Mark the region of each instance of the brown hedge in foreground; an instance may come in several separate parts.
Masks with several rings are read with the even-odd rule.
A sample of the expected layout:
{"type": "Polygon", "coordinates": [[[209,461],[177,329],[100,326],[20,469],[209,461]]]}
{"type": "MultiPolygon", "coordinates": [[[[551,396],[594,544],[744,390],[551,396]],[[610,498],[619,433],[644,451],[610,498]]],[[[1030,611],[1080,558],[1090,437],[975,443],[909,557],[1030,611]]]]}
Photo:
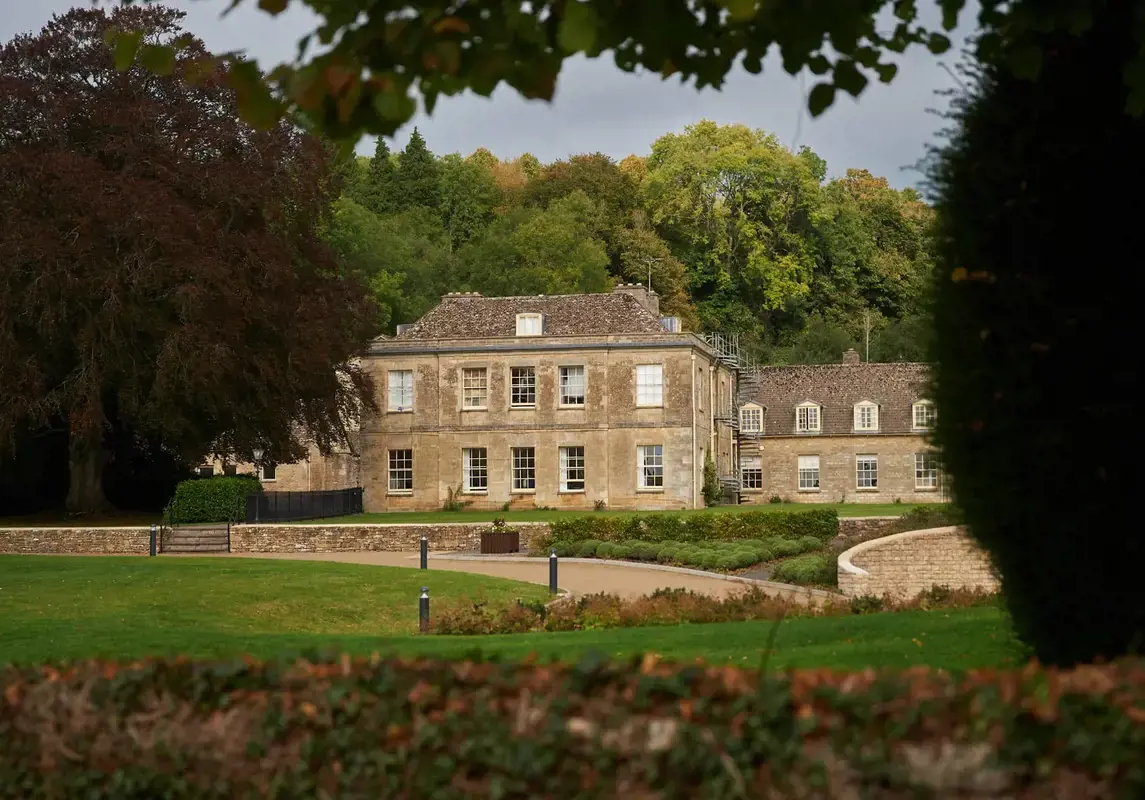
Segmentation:
{"type": "Polygon", "coordinates": [[[560,631],[757,620],[777,620],[793,617],[843,616],[889,611],[943,610],[1001,604],[1000,595],[979,591],[936,586],[906,600],[869,595],[852,598],[840,596],[821,602],[805,602],[771,594],[755,585],[720,598],[683,589],[663,589],[639,598],[623,599],[613,594],[598,593],[547,606],[543,603],[492,605],[483,600],[444,605],[431,616],[431,629],[434,633],[452,635],[504,634],[537,631],[560,631]]]}
{"type": "Polygon", "coordinates": [[[1031,666],[1019,672],[975,671],[959,677],[919,668],[900,673],[801,671],[769,676],[728,667],[665,665],[648,656],[623,665],[587,658],[576,666],[357,660],[344,656],[315,662],[196,664],[188,661],[100,664],[0,673],[0,796],[27,798],[235,797],[506,798],[859,798],[1073,798],[1140,797],[1145,790],[1145,667],[1131,664],[1056,672],[1031,666]]]}

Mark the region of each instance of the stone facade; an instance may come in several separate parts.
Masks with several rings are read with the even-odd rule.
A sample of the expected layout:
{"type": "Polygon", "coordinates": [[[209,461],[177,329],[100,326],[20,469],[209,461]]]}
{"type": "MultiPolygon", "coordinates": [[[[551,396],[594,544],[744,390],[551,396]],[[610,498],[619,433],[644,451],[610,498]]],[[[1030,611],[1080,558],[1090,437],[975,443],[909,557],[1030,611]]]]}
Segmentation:
{"type": "Polygon", "coordinates": [[[532,508],[592,509],[598,501],[614,509],[677,509],[702,507],[703,462],[710,455],[724,474],[735,474],[734,437],[730,425],[735,393],[735,374],[698,335],[668,331],[658,316],[656,294],[629,284],[611,294],[552,297],[485,298],[472,294],[447,296],[439,306],[397,337],[375,340],[364,363],[376,382],[381,415],[362,420],[361,475],[366,511],[437,510],[453,496],[473,509],[532,508]],[[644,486],[641,455],[660,447],[662,485],[644,486]],[[583,375],[583,402],[562,403],[561,373],[583,375]],[[568,485],[561,449],[583,456],[583,485],[568,485]],[[658,370],[659,400],[649,403],[637,385],[648,369],[658,370]],[[466,450],[471,460],[484,455],[485,486],[471,486],[467,480],[466,450]],[[538,333],[517,335],[517,314],[539,316],[538,333]],[[513,393],[515,369],[519,387],[522,374],[531,375],[532,403],[513,393]],[[413,480],[403,481],[391,463],[409,464],[413,480]]]}
{"type": "Polygon", "coordinates": [[[1000,583],[987,555],[959,527],[946,527],[890,535],[861,543],[841,554],[838,560],[838,581],[840,591],[849,596],[876,595],[909,598],[935,586],[999,591],[1000,583]]]}
{"type": "Polygon", "coordinates": [[[69,527],[65,528],[0,528],[0,553],[19,554],[123,554],[148,555],[150,545],[150,527],[96,528],[69,527]]]}
{"type": "Polygon", "coordinates": [[[860,363],[855,352],[849,351],[841,364],[764,367],[752,373],[752,396],[740,398],[740,456],[742,469],[759,469],[759,486],[745,486],[742,491],[743,502],[762,503],[777,495],[788,502],[839,503],[941,502],[946,500],[945,482],[927,436],[933,421],[933,408],[928,398],[929,377],[926,365],[907,363],[860,363]]]}
{"type": "MultiPolygon", "coordinates": [[[[415,552],[419,550],[421,536],[427,536],[430,551],[452,551],[473,552],[479,550],[481,532],[491,529],[489,524],[444,523],[419,525],[240,525],[231,527],[231,553],[272,552],[337,552],[372,551],[415,552]]],[[[549,533],[549,526],[545,523],[521,523],[510,526],[520,533],[521,552],[527,551],[531,537],[549,533]]]]}
{"type": "Polygon", "coordinates": [[[360,479],[360,465],[358,456],[346,449],[336,450],[328,455],[322,454],[315,445],[310,445],[308,458],[299,462],[275,465],[272,478],[253,464],[243,463],[234,464],[218,459],[205,463],[198,468],[203,475],[207,469],[213,475],[232,474],[258,474],[265,491],[314,491],[343,489],[357,487],[360,479]]]}

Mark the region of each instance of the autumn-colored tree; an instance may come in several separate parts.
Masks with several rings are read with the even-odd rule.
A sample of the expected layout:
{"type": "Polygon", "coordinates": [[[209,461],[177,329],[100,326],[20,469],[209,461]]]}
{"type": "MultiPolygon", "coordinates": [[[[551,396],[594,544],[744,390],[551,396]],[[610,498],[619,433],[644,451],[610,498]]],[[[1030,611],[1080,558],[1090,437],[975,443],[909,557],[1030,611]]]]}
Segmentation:
{"type": "Polygon", "coordinates": [[[208,55],[200,42],[180,31],[181,12],[153,5],[113,10],[76,9],[52,19],[38,35],[18,37],[0,48],[0,269],[0,439],[10,444],[21,431],[59,425],[67,428],[71,479],[68,507],[96,511],[106,503],[102,485],[109,431],[126,429],[161,439],[165,447],[194,458],[214,447],[250,461],[256,448],[282,463],[303,454],[299,430],[325,448],[342,437],[344,417],[372,398],[368,378],[349,363],[374,331],[376,314],[360,281],[341,271],[317,233],[334,189],[325,148],[284,122],[259,132],[240,120],[227,73],[190,69],[208,55]],[[118,71],[107,37],[117,29],[144,32],[139,56],[149,66],[118,71]],[[162,46],[182,36],[175,60],[164,64],[162,46]]]}

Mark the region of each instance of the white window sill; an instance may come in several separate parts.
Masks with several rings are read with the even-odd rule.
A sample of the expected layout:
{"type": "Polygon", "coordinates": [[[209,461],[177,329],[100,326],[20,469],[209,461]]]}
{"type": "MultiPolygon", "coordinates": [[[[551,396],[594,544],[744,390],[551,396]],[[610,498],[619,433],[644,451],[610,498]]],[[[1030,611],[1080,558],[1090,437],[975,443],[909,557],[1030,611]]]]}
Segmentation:
{"type": "Polygon", "coordinates": [[[877,493],[880,489],[877,487],[856,487],[856,492],[863,493],[877,493]]]}
{"type": "Polygon", "coordinates": [[[387,490],[387,496],[413,496],[413,490],[387,490]]]}
{"type": "Polygon", "coordinates": [[[746,487],[741,490],[745,493],[756,494],[764,492],[762,488],[746,488],[746,487]]]}
{"type": "Polygon", "coordinates": [[[937,493],[939,490],[939,488],[934,486],[916,486],[915,489],[916,492],[933,493],[937,493]]]}
{"type": "Polygon", "coordinates": [[[574,495],[578,494],[582,495],[586,493],[584,489],[560,489],[558,494],[570,494],[574,495]]]}
{"type": "Polygon", "coordinates": [[[641,409],[647,409],[664,408],[663,403],[649,404],[640,404],[636,404],[636,408],[641,409]]]}
{"type": "Polygon", "coordinates": [[[564,410],[584,410],[586,404],[573,404],[561,403],[557,408],[564,410]]]}
{"type": "Polygon", "coordinates": [[[817,493],[822,490],[819,488],[800,488],[796,490],[800,493],[817,493]]]}
{"type": "Polygon", "coordinates": [[[461,493],[464,495],[475,495],[480,496],[488,494],[488,490],[465,490],[461,493]]]}
{"type": "Polygon", "coordinates": [[[464,412],[481,412],[488,411],[488,406],[463,406],[461,410],[464,412]]]}
{"type": "Polygon", "coordinates": [[[391,408],[386,410],[388,414],[412,414],[414,410],[413,408],[391,408]]]}
{"type": "Polygon", "coordinates": [[[534,402],[534,404],[515,404],[510,406],[510,410],[535,410],[537,406],[534,402]]]}
{"type": "Polygon", "coordinates": [[[665,488],[661,487],[641,487],[636,490],[639,493],[663,493],[665,488]]]}
{"type": "Polygon", "coordinates": [[[265,478],[261,478],[259,479],[261,483],[274,483],[278,480],[275,478],[271,478],[269,479],[265,478]]]}

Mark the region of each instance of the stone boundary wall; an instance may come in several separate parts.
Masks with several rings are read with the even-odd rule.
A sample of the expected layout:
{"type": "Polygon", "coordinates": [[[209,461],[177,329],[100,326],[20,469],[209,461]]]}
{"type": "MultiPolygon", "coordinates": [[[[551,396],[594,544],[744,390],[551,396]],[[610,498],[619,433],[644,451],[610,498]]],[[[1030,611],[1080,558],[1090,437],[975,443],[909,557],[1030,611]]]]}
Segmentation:
{"type": "Polygon", "coordinates": [[[838,559],[838,581],[840,591],[847,596],[877,595],[910,598],[937,585],[959,588],[995,591],[1000,590],[1000,583],[986,554],[972,541],[963,528],[952,526],[894,534],[863,542],[842,553],[838,559]]]}
{"type": "Polygon", "coordinates": [[[125,554],[148,555],[150,543],[150,527],[97,527],[93,528],[71,527],[50,528],[0,528],[0,553],[17,554],[125,554]]]}
{"type": "MultiPolygon", "coordinates": [[[[434,523],[399,525],[355,524],[269,524],[231,526],[231,553],[279,552],[418,551],[422,535],[428,536],[430,551],[479,551],[481,531],[490,529],[490,523],[434,523]]],[[[530,538],[535,535],[549,533],[548,523],[513,523],[510,527],[519,531],[521,552],[527,551],[530,538]]]]}
{"type": "MultiPolygon", "coordinates": [[[[418,551],[422,535],[428,536],[430,550],[470,552],[479,550],[480,532],[489,528],[489,522],[479,523],[360,524],[276,524],[236,525],[231,527],[231,553],[276,552],[418,551]]],[[[99,528],[30,528],[0,528],[0,553],[33,554],[147,554],[149,550],[149,527],[99,528]]],[[[840,518],[839,535],[844,538],[873,533],[893,525],[898,517],[840,518]]],[[[549,533],[549,524],[522,522],[509,525],[520,532],[522,552],[527,552],[531,537],[549,533]]]]}

